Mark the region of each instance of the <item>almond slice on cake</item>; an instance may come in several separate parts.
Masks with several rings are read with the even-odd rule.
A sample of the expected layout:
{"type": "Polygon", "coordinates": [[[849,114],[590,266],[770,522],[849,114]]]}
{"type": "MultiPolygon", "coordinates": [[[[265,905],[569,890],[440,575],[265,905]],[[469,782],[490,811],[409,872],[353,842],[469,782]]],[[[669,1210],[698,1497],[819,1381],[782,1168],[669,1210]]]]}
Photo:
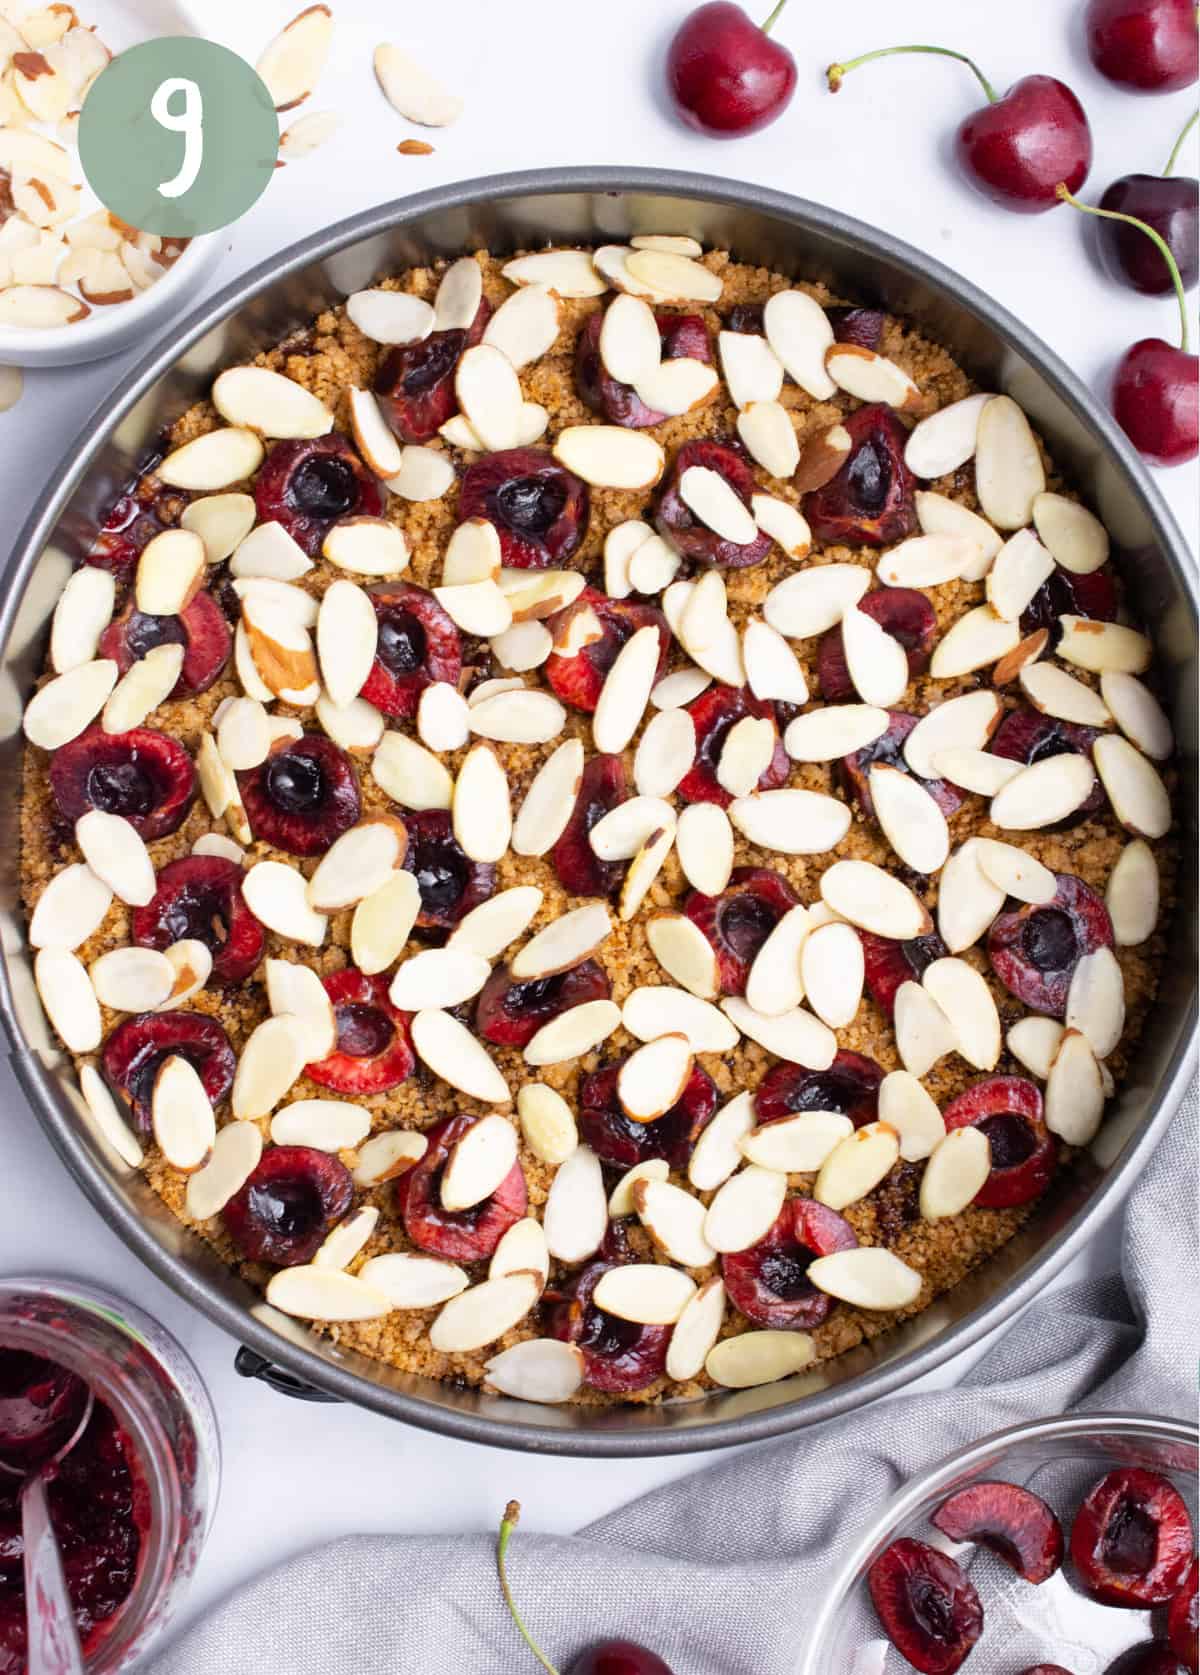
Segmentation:
{"type": "Polygon", "coordinates": [[[1022,410],[1009,396],[999,395],[985,404],[978,419],[975,456],[975,481],[980,507],[985,517],[1000,530],[1020,530],[1032,521],[1035,501],[1045,489],[1045,475],[1037,442],[1022,410]]]}
{"type": "Polygon", "coordinates": [[[453,1087],[486,1104],[510,1104],[512,1096],[506,1082],[486,1049],[465,1025],[449,1013],[438,1009],[424,1009],[414,1014],[411,1025],[412,1042],[417,1054],[433,1073],[453,1087]]]}

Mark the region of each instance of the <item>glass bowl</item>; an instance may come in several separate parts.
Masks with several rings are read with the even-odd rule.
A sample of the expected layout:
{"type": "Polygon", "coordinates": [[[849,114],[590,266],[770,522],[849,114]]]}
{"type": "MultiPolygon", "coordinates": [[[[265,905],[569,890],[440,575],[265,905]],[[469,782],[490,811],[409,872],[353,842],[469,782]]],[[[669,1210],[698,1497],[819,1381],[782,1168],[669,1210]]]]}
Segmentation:
{"type": "Polygon", "coordinates": [[[985,1609],[985,1630],[964,1667],[972,1675],[1012,1675],[1042,1661],[1059,1662],[1074,1675],[1104,1675],[1124,1651],[1161,1633],[1163,1613],[1110,1607],[1091,1600],[1074,1583],[1070,1562],[1039,1587],[1023,1581],[988,1549],[952,1543],[933,1528],[929,1517],[949,1494],[978,1480],[997,1478],[1032,1489],[1056,1510],[1069,1542],[1070,1524],[1083,1497],[1100,1477],[1117,1467],[1140,1467],[1165,1474],[1182,1494],[1196,1525],[1198,1446],[1197,1428],[1180,1420],[1132,1413],[1089,1412],[1039,1420],[1001,1431],[961,1450],[911,1481],[888,1503],[843,1560],[813,1621],[797,1675],[912,1675],[912,1665],[886,1640],[872,1606],[865,1578],[871,1563],[898,1537],[913,1537],[952,1554],[970,1575],[985,1609]]]}

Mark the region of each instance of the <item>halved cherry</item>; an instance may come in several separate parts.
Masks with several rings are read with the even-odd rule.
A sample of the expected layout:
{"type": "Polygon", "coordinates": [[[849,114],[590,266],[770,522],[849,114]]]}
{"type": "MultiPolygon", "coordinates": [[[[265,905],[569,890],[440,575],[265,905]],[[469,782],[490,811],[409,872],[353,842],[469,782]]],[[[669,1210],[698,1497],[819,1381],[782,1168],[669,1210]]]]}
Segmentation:
{"type": "Polygon", "coordinates": [[[307,1065],[305,1073],[312,1081],[345,1094],[365,1096],[384,1092],[402,1084],[411,1075],[416,1062],[409,1031],[410,1014],[400,1011],[389,1001],[387,977],[381,975],[369,976],[350,966],[323,978],[323,985],[334,1008],[336,1040],[332,1053],[307,1065]]]}
{"type": "Polygon", "coordinates": [[[1022,635],[1028,635],[1043,627],[1050,630],[1053,644],[1057,644],[1060,633],[1060,618],[1064,615],[1075,615],[1100,620],[1116,620],[1119,602],[1115,579],[1110,568],[1106,565],[1088,574],[1076,574],[1058,566],[1041,586],[1020,617],[1022,635]]]}
{"type": "Polygon", "coordinates": [[[310,558],[316,556],[332,523],[349,516],[380,516],[384,507],[384,493],[377,479],[369,472],[346,437],[332,432],[317,438],[279,441],[270,449],[253,486],[259,522],[277,521],[310,558]]]}
{"type": "Polygon", "coordinates": [[[860,929],[858,933],[864,949],[865,981],[868,992],[888,1020],[892,1019],[896,994],[903,983],[911,980],[919,982],[926,968],[936,960],[947,956],[948,950],[936,931],[914,939],[897,941],[860,929]]]}
{"type": "Polygon", "coordinates": [[[656,680],[664,675],[671,641],[671,633],[663,613],[651,605],[631,600],[616,600],[588,586],[572,604],[548,620],[547,626],[555,637],[571,618],[586,610],[593,613],[603,631],[602,638],[592,641],[570,656],[552,653],[545,665],[546,680],[562,702],[587,713],[595,710],[606,677],[622,647],[633,634],[645,626],[657,627],[660,639],[660,654],[656,680]]]}
{"type": "MultiPolygon", "coordinates": [[[[874,811],[869,788],[869,772],[873,765],[880,764],[893,767],[905,773],[912,774],[903,752],[904,742],[920,718],[905,712],[893,710],[889,713],[889,726],[887,732],[857,752],[842,758],[839,765],[845,784],[866,815],[873,817],[874,811]]],[[[961,805],[962,798],[957,790],[944,779],[926,780],[914,775],[946,816],[953,814],[961,805]]]]}
{"type": "Polygon", "coordinates": [[[486,454],[468,468],[462,480],[458,509],[459,521],[479,517],[491,523],[499,534],[502,565],[517,568],[551,568],[562,565],[576,552],[587,531],[590,507],[589,489],[584,481],[561,465],[547,449],[524,447],[486,454]]]}
{"type": "Polygon", "coordinates": [[[354,1189],[350,1172],[336,1155],[305,1146],[272,1145],[266,1149],[252,1174],[221,1212],[226,1229],[244,1259],[286,1267],[310,1262],[331,1229],[345,1216],[353,1203],[354,1189]]]}
{"type": "Polygon", "coordinates": [[[1053,900],[1045,905],[1027,904],[999,916],[992,924],[988,938],[988,952],[994,972],[1014,996],[1033,1011],[1060,1018],[1064,1017],[1071,980],[1080,959],[1101,947],[1113,947],[1113,927],[1104,900],[1077,876],[1056,873],[1057,889],[1053,900]]]}
{"type": "Polygon", "coordinates": [[[1049,1505],[1032,1491],[1005,1481],[978,1481],[950,1495],[932,1514],[931,1523],[952,1541],[974,1543],[991,1549],[1026,1581],[1039,1585],[1061,1568],[1065,1542],[1061,1524],[1049,1505]]]}
{"type": "Polygon", "coordinates": [[[1171,1647],[1158,1641],[1131,1648],[1106,1669],[1105,1675],[1189,1675],[1189,1667],[1180,1661],[1171,1647]]]}
{"type": "Polygon", "coordinates": [[[851,437],[852,447],[846,462],[827,484],[805,495],[801,506],[815,539],[827,545],[883,547],[914,533],[918,525],[915,504],[916,480],[903,459],[909,433],[892,409],[880,403],[863,406],[840,421],[851,437]]]}
{"type": "Polygon", "coordinates": [[[839,1112],[849,1117],[856,1129],[876,1120],[878,1113],[878,1090],[884,1075],[882,1068],[870,1057],[847,1050],[839,1050],[828,1070],[816,1071],[786,1062],[776,1063],[759,1084],[754,1097],[755,1114],[758,1124],[767,1124],[802,1112],[816,1110],[839,1112]]]}
{"type": "Polygon", "coordinates": [[[728,887],[716,898],[693,889],[683,903],[683,911],[703,933],[716,954],[720,989],[725,994],[743,994],[751,965],[776,924],[800,899],[782,875],[768,868],[745,867],[734,869],[728,887]]]}
{"type": "Polygon", "coordinates": [[[157,616],[139,612],[131,600],[99,637],[97,656],[114,659],[122,675],[151,650],[163,644],[180,644],[185,648],[180,676],[171,696],[201,693],[211,687],[227,664],[233,645],[229,623],[211,593],[200,590],[178,615],[157,616]]]}
{"type": "Polygon", "coordinates": [[[955,1675],[978,1640],[984,1627],[984,1611],[974,1586],[958,1564],[942,1552],[913,1538],[896,1539],[873,1563],[868,1572],[868,1585],[877,1615],[892,1644],[921,1675],[955,1675]]]}
{"type": "Polygon", "coordinates": [[[212,978],[218,983],[237,984],[250,975],[262,959],[265,946],[265,929],[247,906],[242,892],[244,870],[238,862],[223,857],[191,854],[166,865],[157,874],[156,893],[148,904],[135,908],[132,915],[132,939],[137,945],[163,951],[177,941],[192,939],[204,943],[213,955],[212,978]]]}
{"type": "Polygon", "coordinates": [[[404,814],[409,846],[402,866],[416,877],[422,906],[416,924],[424,929],[449,929],[494,892],[496,869],[492,864],[477,862],[468,857],[454,837],[451,816],[443,810],[427,810],[404,814]]]}
{"type": "Polygon", "coordinates": [[[695,466],[716,472],[748,510],[757,487],[751,467],[741,453],[732,446],[704,439],[686,442],[679,450],[659,488],[654,523],[662,536],[688,561],[726,568],[745,568],[762,562],[771,550],[772,538],[763,532],[744,545],[723,538],[697,518],[681,497],[680,484],[684,473],[695,466]]]}
{"type": "Polygon", "coordinates": [[[824,310],[833,329],[835,340],[840,343],[849,343],[871,351],[878,351],[886,316],[881,311],[861,306],[833,306],[824,310]]]}
{"type": "MultiPolygon", "coordinates": [[[[607,372],[600,357],[599,343],[604,317],[602,311],[589,316],[577,340],[576,355],[576,386],[581,400],[610,423],[630,428],[644,428],[665,422],[667,415],[650,408],[641,400],[633,386],[616,381],[607,372]]],[[[702,317],[655,311],[655,318],[660,337],[661,359],[688,358],[711,363],[711,353],[707,331],[702,317]]]]}
{"type": "Polygon", "coordinates": [[[125,1018],[108,1037],[102,1053],[103,1072],[119,1098],[125,1103],[136,1127],[143,1135],[150,1132],[154,1080],[165,1059],[174,1056],[187,1060],[197,1072],[211,1104],[216,1107],[229,1093],[236,1068],[236,1057],[223,1027],[212,1017],[186,1011],[139,1014],[125,1018]]]}
{"type": "Polygon", "coordinates": [[[1077,1514],[1071,1531],[1070,1554],[1085,1591],[1103,1603],[1137,1609],[1168,1604],[1181,1588],[1193,1557],[1194,1539],[1190,1516],[1182,1495],[1165,1476],[1143,1468],[1121,1468],[1110,1472],[1089,1491],[1077,1514]]]}
{"type": "Polygon", "coordinates": [[[621,756],[604,754],[589,757],[585,764],[573,811],[563,832],[550,853],[560,881],[569,894],[584,896],[606,896],[616,888],[624,874],[626,863],[600,860],[591,849],[589,835],[598,820],[629,797],[624,766],[621,756]]]}
{"type": "Polygon", "coordinates": [[[668,1326],[649,1326],[627,1321],[598,1308],[591,1299],[598,1281],[614,1264],[607,1261],[592,1261],[567,1282],[546,1295],[546,1324],[550,1336],[577,1344],[583,1356],[585,1381],[592,1389],[609,1394],[627,1394],[643,1389],[664,1375],[672,1328],[668,1326]]]}
{"type": "Polygon", "coordinates": [[[464,350],[480,341],[492,310],[483,297],[470,328],[435,331],[420,342],[393,347],[381,359],[373,388],[390,426],[401,440],[408,443],[426,443],[458,409],[455,381],[456,368],[464,350]]]}
{"type": "Polygon", "coordinates": [[[408,1238],[418,1248],[457,1262],[483,1261],[491,1256],[504,1233],[525,1214],[527,1203],[526,1181],[518,1160],[493,1195],[467,1210],[450,1212],[442,1207],[440,1193],[442,1176],[451,1150],[479,1120],[462,1114],[441,1121],[425,1132],[429,1147],[421,1159],[396,1182],[395,1200],[408,1238]]]}
{"type": "MultiPolygon", "coordinates": [[[[866,594],[859,602],[859,608],[902,645],[906,651],[910,678],[917,679],[928,667],[936,631],[936,614],[927,597],[917,590],[901,588],[879,588],[866,594]]],[[[841,626],[826,631],[818,643],[817,669],[823,699],[828,703],[856,700],[857,694],[846,663],[841,626]]]]}
{"type": "Polygon", "coordinates": [[[1045,1191],[1054,1175],[1059,1145],[1044,1123],[1042,1093],[1031,1080],[1014,1076],[994,1076],[975,1083],[943,1109],[943,1118],[948,1131],[964,1127],[979,1127],[989,1139],[992,1172],[972,1202],[984,1208],[1000,1209],[1024,1205],[1045,1191]]]}
{"type": "Polygon", "coordinates": [[[148,542],[164,529],[178,524],[181,514],[191,497],[185,492],[166,487],[158,483],[151,470],[112,503],[85,555],[84,562],[121,575],[134,565],[148,542]]]}
{"type": "Polygon", "coordinates": [[[275,742],[262,765],[236,774],[240,793],[254,838],[298,856],[322,855],[339,836],[358,821],[361,803],[357,779],[348,755],[322,734],[305,733],[299,739],[285,738],[275,742]]]}
{"type": "MultiPolygon", "coordinates": [[[[988,752],[1028,765],[1056,756],[1072,753],[1089,757],[1100,730],[1043,715],[1028,706],[1021,706],[1006,715],[989,742],[988,752]]],[[[1095,815],[1105,804],[1105,793],[1098,778],[1086,801],[1063,821],[1057,823],[1056,829],[1067,829],[1095,815]]]]}
{"type": "Polygon", "coordinates": [[[604,1164],[624,1170],[649,1159],[665,1159],[673,1168],[685,1169],[698,1138],[716,1112],[719,1097],[715,1082],[701,1066],[695,1065],[678,1102],[662,1116],[650,1123],[635,1122],[626,1115],[617,1096],[617,1078],[623,1060],[585,1075],[580,1086],[579,1124],[581,1136],[604,1164]]]}
{"type": "Polygon", "coordinates": [[[389,717],[406,718],[414,716],[424,687],[441,681],[456,686],[462,670],[462,646],[458,628],[430,591],[401,580],[377,584],[369,589],[377,620],[377,640],[375,660],[360,695],[389,717]]]}
{"type": "Polygon", "coordinates": [[[1170,1603],[1167,1616],[1167,1637],[1173,1651],[1194,1673],[1200,1665],[1200,1611],[1198,1607],[1198,1561],[1193,1557],[1180,1587],[1170,1603]]]}
{"type": "Polygon", "coordinates": [[[96,725],[53,752],[49,769],[51,790],[62,816],[72,824],[91,808],[124,817],[147,842],[168,835],[180,827],[196,796],[196,779],[193,761],[182,743],[154,729],[140,728],[109,735],[96,725]]]}
{"type": "Polygon", "coordinates": [[[858,1246],[857,1235],[841,1215],[814,1200],[797,1197],[789,1200],[766,1236],[748,1249],[721,1257],[722,1274],[730,1300],[752,1323],[775,1329],[808,1330],[820,1325],[830,1314],[833,1300],[808,1280],[808,1269],[813,1259],[858,1246]]]}
{"type": "Polygon", "coordinates": [[[482,1037],[498,1045],[523,1048],[542,1026],[572,1007],[591,1001],[610,998],[611,986],[605,971],[593,960],[586,960],[569,970],[546,977],[522,982],[512,980],[507,964],[496,965],[479,995],[475,1012],[475,1028],[482,1037]]]}
{"type": "MultiPolygon", "coordinates": [[[[748,689],[715,685],[686,706],[696,734],[696,755],[692,766],[679,784],[678,793],[686,802],[712,801],[726,808],[734,798],[720,784],[716,776],[722,748],[735,723],[748,716],[777,722],[774,706],[768,701],[756,699],[748,689]]],[[[761,791],[778,788],[786,782],[791,766],[781,739],[777,738],[771,762],[758,781],[756,790],[761,791]]]]}

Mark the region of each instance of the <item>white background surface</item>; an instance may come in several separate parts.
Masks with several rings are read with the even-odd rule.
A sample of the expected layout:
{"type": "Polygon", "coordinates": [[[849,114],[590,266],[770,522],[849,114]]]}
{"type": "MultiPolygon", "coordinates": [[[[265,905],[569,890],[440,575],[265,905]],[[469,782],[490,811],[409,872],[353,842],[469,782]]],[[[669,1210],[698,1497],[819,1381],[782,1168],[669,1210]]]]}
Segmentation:
{"type": "MultiPolygon", "coordinates": [[[[1099,390],[1118,354],[1139,336],[1175,336],[1174,306],[1115,289],[1089,262],[1082,220],[1064,208],[1039,218],[1008,215],[975,196],[955,172],[947,150],[956,123],[979,99],[966,69],[925,57],[887,61],[856,73],[835,100],[822,89],[824,64],[903,37],[970,50],[1000,88],[1032,70],[1059,74],[1074,86],[1091,116],[1097,152],[1089,197],[1122,172],[1161,170],[1192,95],[1139,99],[1110,87],[1090,67],[1078,41],[1076,0],[911,0],[901,13],[887,0],[852,0],[832,9],[794,0],[775,31],[797,54],[801,82],[791,108],[773,128],[739,142],[710,142],[676,124],[660,94],[662,50],[689,0],[604,0],[595,8],[552,0],[455,0],[395,10],[389,34],[466,98],[459,125],[432,134],[433,157],[399,157],[394,145],[412,133],[376,92],[370,51],[385,32],[378,0],[332,0],[337,26],[332,60],[306,110],[335,109],[345,125],[325,149],[278,172],[264,197],[234,230],[217,285],[313,230],[380,201],[460,178],[549,164],[654,164],[751,180],[827,203],[902,236],[994,292],[1099,390]]],[[[233,1342],[176,1299],[131,1257],[64,1175],[4,1069],[0,1102],[5,1121],[5,1167],[0,1178],[0,1270],[68,1269],[119,1290],[163,1320],[195,1355],[217,1405],[225,1449],[225,1481],[217,1522],[183,1621],[258,1569],[334,1535],[365,1531],[492,1528],[506,1499],[520,1497],[530,1526],[567,1531],[703,1461],[594,1462],[528,1458],[441,1440],[354,1410],[292,1403],[232,1373],[233,1342]]],[[[120,359],[85,369],[30,373],[23,402],[0,420],[0,534],[9,542],[66,450],[80,422],[127,367],[120,359]]],[[[254,56],[298,4],[198,0],[189,8],[205,32],[254,56]]],[[[1195,466],[1157,477],[1194,548],[1198,521],[1195,466]]],[[[1118,1228],[1111,1224],[1062,1280],[1116,1266],[1118,1228]]],[[[167,0],[147,0],[132,9],[168,33],[180,12],[167,0]]],[[[80,12],[102,25],[119,8],[100,0],[80,12]]],[[[948,1384],[965,1371],[965,1358],[929,1382],[948,1384]]],[[[1182,170],[1196,172],[1195,136],[1182,170]]]]}

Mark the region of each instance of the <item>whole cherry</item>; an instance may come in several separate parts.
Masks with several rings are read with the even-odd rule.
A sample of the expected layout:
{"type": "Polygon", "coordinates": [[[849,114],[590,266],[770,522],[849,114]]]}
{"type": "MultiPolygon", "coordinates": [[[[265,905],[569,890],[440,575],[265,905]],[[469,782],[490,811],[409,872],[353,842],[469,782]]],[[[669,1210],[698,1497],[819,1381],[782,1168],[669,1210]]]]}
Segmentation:
{"type": "MultiPolygon", "coordinates": [[[[1171,249],[1186,289],[1192,289],[1200,275],[1200,184],[1195,177],[1175,177],[1173,172],[1181,147],[1200,114],[1194,111],[1178,138],[1162,175],[1130,174],[1113,181],[1099,202],[1102,209],[1127,214],[1155,229],[1171,249]]],[[[1096,224],[1097,246],[1102,262],[1114,279],[1146,295],[1166,295],[1174,288],[1171,273],[1154,245],[1133,228],[1119,222],[1100,220],[1096,224]]]]}
{"type": "Polygon", "coordinates": [[[791,101],[798,78],[794,56],[769,35],[788,0],[780,0],[761,27],[731,0],[709,0],[686,17],[669,44],[666,66],[668,89],[682,121],[712,138],[735,138],[759,130],[775,120],[791,101]]]}
{"type": "Polygon", "coordinates": [[[1088,0],[1084,23],[1089,54],[1096,68],[1110,80],[1135,91],[1155,93],[1174,92],[1194,83],[1199,76],[1197,16],[1194,0],[1088,0]]]}
{"type": "Polygon", "coordinates": [[[1057,195],[1083,212],[1137,228],[1155,244],[1171,275],[1180,310],[1181,327],[1179,348],[1159,338],[1144,338],[1134,343],[1119,360],[1112,380],[1111,401],[1114,416],[1141,454],[1157,465],[1174,466],[1195,458],[1200,450],[1200,361],[1189,350],[1189,329],[1186,296],[1179,270],[1170,248],[1154,228],[1136,218],[1082,203],[1061,183],[1057,195]]]}
{"type": "MultiPolygon", "coordinates": [[[[654,1653],[636,1643],[622,1639],[611,1639],[596,1644],[587,1650],[571,1665],[566,1675],[672,1675],[670,1668],[654,1653]]],[[[516,1606],[507,1577],[506,1558],[509,1542],[519,1520],[520,1504],[512,1500],[507,1506],[500,1526],[497,1547],[497,1568],[503,1596],[519,1632],[535,1658],[550,1675],[560,1674],[530,1635],[516,1606]]]]}
{"type": "Polygon", "coordinates": [[[1000,96],[972,60],[962,53],[937,46],[909,45],[876,50],[828,67],[827,80],[831,91],[838,91],[847,72],[869,61],[897,54],[926,53],[951,58],[967,65],[981,84],[988,102],[961,121],[956,136],[956,157],[973,186],[1002,207],[1021,213],[1037,213],[1056,207],[1059,181],[1077,191],[1087,177],[1092,158],[1092,138],[1086,115],[1075,93],[1057,78],[1038,74],[1023,77],[1000,96]]]}

